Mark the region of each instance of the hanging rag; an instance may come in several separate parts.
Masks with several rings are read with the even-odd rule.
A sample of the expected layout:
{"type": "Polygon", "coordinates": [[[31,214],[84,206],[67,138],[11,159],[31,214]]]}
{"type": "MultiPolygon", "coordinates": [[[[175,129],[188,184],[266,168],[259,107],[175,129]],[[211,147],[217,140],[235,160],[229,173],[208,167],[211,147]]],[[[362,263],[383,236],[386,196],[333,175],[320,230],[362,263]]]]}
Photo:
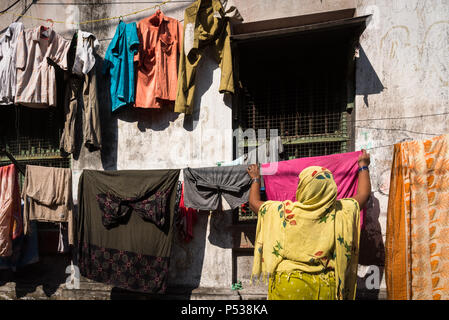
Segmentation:
{"type": "Polygon", "coordinates": [[[11,165],[0,167],[0,257],[7,257],[13,255],[12,244],[13,240],[21,236],[23,229],[22,217],[20,199],[20,195],[18,179],[18,175],[14,164],[11,165]]]}
{"type": "Polygon", "coordinates": [[[93,280],[128,290],[149,293],[164,293],[167,286],[168,272],[174,229],[174,219],[176,196],[176,186],[180,170],[138,170],[106,171],[84,170],[80,177],[78,190],[79,212],[77,227],[78,251],[78,264],[81,275],[93,280]],[[148,199],[164,198],[154,203],[148,199]],[[103,195],[114,195],[106,199],[103,195]],[[110,227],[106,228],[104,222],[110,227]]]}
{"type": "Polygon", "coordinates": [[[73,64],[69,62],[69,65],[72,65],[72,73],[77,74],[81,76],[89,73],[95,65],[96,61],[94,53],[98,50],[100,46],[99,42],[93,34],[85,31],[78,30],[75,34],[72,40],[72,46],[74,41],[76,44],[75,55],[73,59],[73,64]]]}
{"type": "Polygon", "coordinates": [[[65,114],[65,120],[63,132],[60,141],[60,149],[69,154],[74,152],[77,138],[76,131],[76,123],[78,110],[83,111],[82,119],[82,137],[85,145],[89,151],[93,151],[101,149],[101,125],[99,107],[99,103],[97,95],[97,82],[94,51],[99,47],[98,41],[92,34],[82,31],[78,31],[73,37],[70,49],[68,53],[68,63],[70,72],[66,73],[66,82],[64,108],[65,114]]]}
{"type": "Polygon", "coordinates": [[[448,175],[449,169],[449,135],[445,134],[431,139],[398,143],[394,147],[387,214],[386,251],[385,271],[388,299],[395,300],[449,300],[449,279],[448,275],[449,261],[449,183],[448,175]]]}
{"type": "Polygon", "coordinates": [[[67,223],[59,223],[59,228],[58,247],[57,252],[60,253],[66,253],[70,251],[70,248],[68,238],[68,227],[67,223]]]}
{"type": "Polygon", "coordinates": [[[26,171],[22,193],[22,198],[24,202],[24,232],[28,235],[30,231],[29,226],[29,220],[36,220],[46,222],[68,222],[68,236],[70,245],[74,245],[73,218],[72,181],[72,173],[71,169],[26,165],[26,171]]]}
{"type": "Polygon", "coordinates": [[[218,0],[197,0],[185,10],[184,21],[184,32],[179,64],[177,94],[174,111],[189,114],[193,113],[195,90],[196,92],[196,77],[198,66],[205,54],[206,48],[211,47],[213,50],[213,55],[215,59],[219,64],[221,71],[221,77],[219,89],[219,93],[234,93],[234,85],[232,61],[232,55],[230,41],[231,29],[229,19],[224,13],[222,3],[218,0]]]}
{"type": "MultiPolygon", "coordinates": [[[[267,200],[283,201],[288,200],[295,201],[298,182],[298,176],[302,170],[310,166],[321,166],[326,168],[332,172],[334,178],[338,188],[337,199],[348,198],[352,197],[357,193],[358,177],[358,157],[363,153],[361,151],[346,153],[323,156],[302,158],[265,164],[261,165],[261,172],[265,184],[267,200]]],[[[365,210],[361,210],[360,223],[362,229],[363,227],[363,219],[365,210]]]]}
{"type": "Polygon", "coordinates": [[[120,20],[114,36],[109,45],[106,52],[102,68],[102,73],[109,76],[110,80],[110,92],[112,112],[123,106],[135,104],[135,83],[134,56],[138,53],[139,40],[137,32],[137,26],[135,22],[127,24],[120,20]]]}
{"type": "Polygon", "coordinates": [[[47,61],[50,60],[64,70],[68,69],[67,53],[70,47],[70,41],[65,39],[50,28],[45,31],[49,36],[44,36],[42,25],[32,29],[26,29],[20,36],[17,42],[16,57],[17,81],[15,104],[21,104],[29,107],[40,108],[55,107],[57,103],[56,72],[54,66],[47,61]]]}
{"type": "Polygon", "coordinates": [[[0,270],[5,270],[9,269],[15,272],[19,268],[35,263],[39,261],[38,233],[37,221],[31,221],[29,226],[30,230],[30,234],[22,234],[17,238],[12,241],[12,255],[7,257],[0,257],[0,270]]]}
{"type": "Polygon", "coordinates": [[[187,168],[183,170],[185,187],[184,191],[184,201],[186,207],[201,210],[223,210],[223,204],[221,200],[222,195],[232,210],[244,203],[248,201],[251,180],[248,174],[246,165],[240,165],[238,166],[212,167],[202,168],[187,168]]]}
{"type": "Polygon", "coordinates": [[[16,55],[17,43],[19,36],[23,33],[24,27],[21,22],[14,22],[8,26],[5,32],[0,39],[0,105],[7,105],[14,104],[14,100],[16,92],[16,55]]]}
{"type": "Polygon", "coordinates": [[[141,108],[155,108],[159,109],[164,106],[169,106],[173,107],[176,97],[178,71],[179,57],[182,40],[182,25],[178,20],[165,16],[161,10],[157,10],[155,14],[139,21],[137,25],[137,30],[140,44],[138,52],[133,59],[137,62],[136,67],[137,71],[136,100],[135,106],[141,108]]]}
{"type": "Polygon", "coordinates": [[[193,238],[193,227],[197,219],[197,210],[190,208],[185,208],[184,197],[184,183],[180,182],[181,185],[180,190],[180,199],[178,209],[178,214],[176,226],[177,226],[178,234],[180,239],[185,242],[190,242],[193,238]]]}
{"type": "Polygon", "coordinates": [[[150,191],[146,194],[128,198],[123,198],[116,196],[110,192],[97,194],[97,200],[102,213],[102,224],[108,229],[115,227],[123,221],[130,212],[134,212],[140,216],[144,220],[153,222],[158,228],[163,228],[164,224],[169,218],[169,212],[166,210],[170,195],[171,189],[165,189],[167,190],[155,191],[150,191]]]}

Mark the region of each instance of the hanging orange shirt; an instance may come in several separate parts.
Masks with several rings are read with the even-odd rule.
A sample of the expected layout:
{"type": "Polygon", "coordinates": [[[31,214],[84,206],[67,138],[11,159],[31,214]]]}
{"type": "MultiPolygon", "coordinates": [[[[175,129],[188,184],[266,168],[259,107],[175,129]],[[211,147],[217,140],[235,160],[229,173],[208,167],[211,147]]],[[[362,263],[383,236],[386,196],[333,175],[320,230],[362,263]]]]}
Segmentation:
{"type": "Polygon", "coordinates": [[[182,25],[178,20],[165,16],[159,9],[157,12],[150,17],[139,21],[137,27],[140,44],[138,53],[133,60],[137,62],[137,74],[136,97],[135,106],[141,108],[160,108],[164,105],[172,103],[176,100],[177,88],[177,78],[178,56],[180,52],[180,46],[182,42],[182,25]]]}

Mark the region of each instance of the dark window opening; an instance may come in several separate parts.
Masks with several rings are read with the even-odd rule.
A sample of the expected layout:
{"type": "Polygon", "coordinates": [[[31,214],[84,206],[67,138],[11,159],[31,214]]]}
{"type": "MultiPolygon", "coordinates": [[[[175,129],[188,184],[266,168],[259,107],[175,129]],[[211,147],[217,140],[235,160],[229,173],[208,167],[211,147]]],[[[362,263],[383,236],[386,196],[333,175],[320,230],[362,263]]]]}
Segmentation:
{"type": "MultiPolygon", "coordinates": [[[[54,167],[71,168],[71,158],[66,156],[62,156],[59,149],[59,145],[64,123],[64,110],[63,105],[64,93],[63,86],[64,84],[62,70],[56,68],[57,86],[57,106],[53,107],[40,109],[21,106],[0,106],[0,149],[7,149],[22,166],[31,165],[54,167]]],[[[52,223],[38,222],[39,250],[40,254],[54,253],[57,252],[59,228],[58,224],[52,223]]],[[[0,153],[0,166],[8,165],[12,162],[4,155],[0,153]]],[[[20,189],[23,186],[24,176],[19,174],[20,189]]]]}
{"type": "MultiPolygon", "coordinates": [[[[292,27],[295,18],[290,18],[288,28],[273,30],[267,30],[260,21],[246,27],[237,27],[238,30],[251,30],[251,32],[233,35],[234,64],[238,86],[238,93],[234,99],[233,106],[234,128],[249,129],[265,129],[267,133],[272,129],[276,129],[281,139],[284,151],[278,160],[285,160],[347,152],[354,150],[353,128],[354,86],[354,53],[358,38],[365,27],[369,17],[351,18],[346,17],[337,21],[320,22],[313,25],[304,25],[300,23],[298,27],[292,27]]],[[[234,222],[255,222],[258,216],[245,207],[239,209],[235,216],[234,222]]],[[[270,19],[267,24],[275,25],[280,23],[270,19]]],[[[247,141],[245,145],[258,143],[247,141]]]]}

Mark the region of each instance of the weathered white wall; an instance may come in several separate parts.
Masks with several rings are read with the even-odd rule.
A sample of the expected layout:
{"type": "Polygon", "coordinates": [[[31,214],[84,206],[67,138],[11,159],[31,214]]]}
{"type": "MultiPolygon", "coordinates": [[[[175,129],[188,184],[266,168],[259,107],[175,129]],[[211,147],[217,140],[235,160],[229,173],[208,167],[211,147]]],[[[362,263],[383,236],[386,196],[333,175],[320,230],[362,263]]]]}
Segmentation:
{"type": "MultiPolygon", "coordinates": [[[[371,256],[365,253],[364,261],[368,264],[382,261],[383,247],[381,240],[385,241],[390,174],[393,151],[392,144],[406,140],[420,140],[449,132],[448,115],[425,116],[449,112],[449,1],[445,0],[422,1],[416,0],[396,1],[373,0],[358,2],[356,15],[373,14],[372,22],[362,36],[360,41],[361,49],[357,64],[356,79],[356,149],[367,148],[372,156],[371,174],[373,197],[368,214],[367,228],[364,235],[365,247],[371,256]],[[386,119],[391,119],[364,121],[364,119],[386,119]],[[378,237],[381,231],[382,238],[378,237]]],[[[383,280],[382,287],[386,288],[383,280]]]]}
{"type": "MultiPolygon", "coordinates": [[[[206,54],[204,63],[200,64],[197,79],[196,103],[193,115],[188,117],[165,110],[131,110],[111,115],[108,99],[109,89],[105,80],[99,71],[107,47],[115,32],[119,19],[110,21],[81,25],[79,29],[94,33],[101,43],[97,63],[97,80],[101,106],[102,133],[104,150],[90,153],[84,147],[80,149],[79,155],[75,154],[72,162],[73,174],[74,200],[77,201],[76,193],[79,177],[83,169],[113,170],[134,169],[152,169],[214,166],[220,161],[232,161],[232,112],[231,99],[218,92],[221,72],[217,64],[206,54]]],[[[188,245],[175,241],[170,275],[172,284],[191,287],[216,287],[229,288],[231,284],[232,270],[231,234],[228,228],[231,223],[231,215],[201,214],[195,228],[195,240],[188,245]]],[[[25,15],[58,21],[83,21],[123,15],[146,8],[154,6],[158,1],[135,2],[131,1],[118,1],[117,5],[108,1],[69,1],[48,0],[31,6],[25,15]]],[[[174,1],[161,7],[164,14],[182,21],[184,17],[184,9],[194,1],[174,1]]],[[[68,39],[72,38],[76,25],[55,23],[54,29],[68,39]]],[[[123,19],[127,23],[137,21],[153,14],[157,9],[152,9],[123,19]]],[[[1,17],[1,29],[16,20],[17,16],[8,14],[1,17]]],[[[21,18],[27,29],[41,24],[41,21],[21,18]]],[[[20,14],[27,5],[23,2],[13,8],[13,12],[20,14]]],[[[2,1],[2,9],[14,1],[2,1]]]]}

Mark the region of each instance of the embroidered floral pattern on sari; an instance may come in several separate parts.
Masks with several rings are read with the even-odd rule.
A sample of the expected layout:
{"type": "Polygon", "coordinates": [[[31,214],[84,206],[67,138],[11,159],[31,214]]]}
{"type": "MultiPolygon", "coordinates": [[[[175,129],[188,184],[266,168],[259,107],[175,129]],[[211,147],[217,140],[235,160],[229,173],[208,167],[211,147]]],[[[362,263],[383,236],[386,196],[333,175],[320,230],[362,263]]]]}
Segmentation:
{"type": "Polygon", "coordinates": [[[79,244],[81,247],[79,261],[79,266],[81,274],[86,277],[95,281],[104,283],[128,290],[150,293],[165,293],[168,276],[169,261],[169,257],[159,257],[141,254],[132,252],[101,247],[84,242],[79,244]]]}

